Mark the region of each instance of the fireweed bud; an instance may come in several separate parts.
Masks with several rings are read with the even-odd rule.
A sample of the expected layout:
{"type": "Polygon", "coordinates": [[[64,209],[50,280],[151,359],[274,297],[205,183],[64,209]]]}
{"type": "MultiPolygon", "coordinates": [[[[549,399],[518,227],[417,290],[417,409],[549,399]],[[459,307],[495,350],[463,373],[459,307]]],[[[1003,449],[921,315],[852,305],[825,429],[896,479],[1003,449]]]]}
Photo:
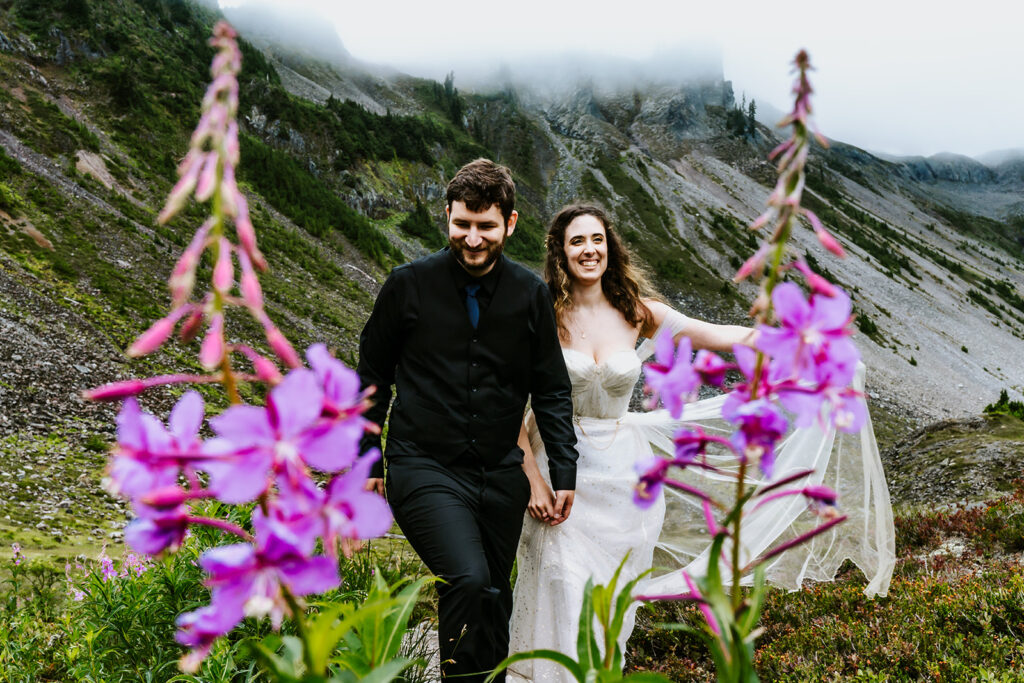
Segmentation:
{"type": "Polygon", "coordinates": [[[179,339],[184,343],[189,343],[196,337],[200,329],[203,318],[203,311],[201,307],[197,307],[186,319],[182,324],[179,330],[179,339]]]}
{"type": "Polygon", "coordinates": [[[232,288],[234,272],[231,256],[232,252],[232,246],[228,240],[222,237],[219,241],[218,256],[216,264],[213,271],[212,282],[214,289],[223,294],[228,292],[232,288]]]}
{"type": "Polygon", "coordinates": [[[158,348],[170,337],[177,322],[191,307],[183,306],[173,311],[167,316],[157,321],[145,332],[136,339],[126,351],[127,355],[131,357],[138,357],[153,352],[158,348]]]}
{"type": "Polygon", "coordinates": [[[219,158],[215,152],[210,152],[205,155],[202,168],[199,174],[196,186],[195,195],[196,199],[201,202],[209,199],[214,192],[219,158]]]}
{"type": "Polygon", "coordinates": [[[116,382],[105,385],[84,391],[83,396],[85,399],[95,401],[103,401],[118,400],[137,395],[143,392],[147,387],[147,383],[139,379],[133,379],[124,381],[116,382]]]}
{"type": "Polygon", "coordinates": [[[217,368],[222,362],[225,350],[223,327],[224,317],[222,313],[216,313],[211,316],[208,329],[200,348],[199,359],[204,368],[211,370],[217,368]]]}
{"type": "Polygon", "coordinates": [[[294,368],[302,366],[301,360],[290,343],[280,331],[268,318],[264,317],[263,321],[267,340],[270,347],[279,358],[289,367],[294,368]]]}
{"type": "Polygon", "coordinates": [[[248,255],[255,267],[260,270],[267,270],[267,262],[257,247],[255,231],[250,218],[245,197],[240,192],[236,198],[238,212],[235,218],[235,225],[237,237],[242,248],[248,255]]]}
{"type": "Polygon", "coordinates": [[[261,311],[263,308],[263,297],[261,287],[248,255],[242,249],[238,253],[238,257],[241,270],[240,289],[244,303],[253,312],[261,311]]]}

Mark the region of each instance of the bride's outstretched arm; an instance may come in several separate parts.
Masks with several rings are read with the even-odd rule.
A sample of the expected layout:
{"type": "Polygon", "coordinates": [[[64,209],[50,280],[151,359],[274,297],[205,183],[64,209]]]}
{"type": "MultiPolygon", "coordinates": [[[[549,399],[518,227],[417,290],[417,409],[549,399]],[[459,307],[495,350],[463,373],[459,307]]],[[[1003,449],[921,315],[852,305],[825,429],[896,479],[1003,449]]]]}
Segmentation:
{"type": "Polygon", "coordinates": [[[758,334],[755,329],[736,325],[725,325],[715,324],[687,317],[662,302],[654,300],[645,300],[645,304],[651,313],[651,321],[640,333],[645,337],[653,337],[666,321],[670,323],[667,327],[673,331],[676,342],[683,336],[690,338],[694,350],[703,349],[718,351],[731,351],[735,344],[753,346],[758,334]]]}
{"type": "Polygon", "coordinates": [[[549,522],[553,519],[555,498],[551,489],[542,477],[531,447],[525,422],[521,426],[518,442],[519,447],[524,451],[523,469],[529,480],[531,489],[530,500],[527,508],[531,517],[543,522],[549,522]]]}

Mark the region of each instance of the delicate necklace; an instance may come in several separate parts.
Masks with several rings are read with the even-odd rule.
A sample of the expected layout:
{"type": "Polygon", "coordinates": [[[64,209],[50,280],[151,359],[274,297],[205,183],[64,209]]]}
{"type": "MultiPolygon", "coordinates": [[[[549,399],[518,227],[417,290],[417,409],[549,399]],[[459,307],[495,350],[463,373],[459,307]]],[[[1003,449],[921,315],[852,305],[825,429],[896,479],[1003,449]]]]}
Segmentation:
{"type": "Polygon", "coordinates": [[[572,321],[572,326],[576,329],[581,339],[587,339],[587,335],[585,331],[574,317],[572,321]]]}

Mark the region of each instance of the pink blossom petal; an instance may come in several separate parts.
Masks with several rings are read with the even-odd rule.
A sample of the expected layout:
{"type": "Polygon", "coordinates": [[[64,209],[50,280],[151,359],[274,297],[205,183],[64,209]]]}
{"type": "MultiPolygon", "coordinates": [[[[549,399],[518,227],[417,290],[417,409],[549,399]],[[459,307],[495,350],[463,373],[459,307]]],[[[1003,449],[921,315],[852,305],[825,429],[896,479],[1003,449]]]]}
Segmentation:
{"type": "Polygon", "coordinates": [[[323,406],[323,393],[313,371],[300,368],[289,372],[285,379],[271,391],[267,403],[271,423],[277,428],[279,434],[289,436],[299,434],[311,426],[320,416],[323,406]]]}
{"type": "Polygon", "coordinates": [[[168,426],[171,433],[177,440],[180,445],[184,446],[196,442],[205,414],[204,402],[200,394],[194,390],[190,390],[181,397],[174,407],[169,417],[168,426]]]}
{"type": "Polygon", "coordinates": [[[229,408],[220,415],[210,419],[211,427],[217,435],[227,440],[235,447],[247,447],[255,445],[272,443],[275,439],[275,433],[269,421],[266,409],[262,407],[246,405],[237,405],[229,408]]]}
{"type": "Polygon", "coordinates": [[[784,282],[777,285],[772,292],[772,300],[776,314],[787,326],[802,327],[811,317],[811,307],[798,286],[791,282],[784,282]]]}
{"type": "Polygon", "coordinates": [[[318,593],[322,593],[337,587],[340,582],[336,561],[329,557],[323,556],[286,562],[279,566],[279,570],[288,588],[294,595],[301,596],[318,593]]]}
{"type": "Polygon", "coordinates": [[[203,460],[199,467],[209,475],[209,490],[225,503],[240,504],[254,500],[268,489],[269,483],[269,473],[274,460],[270,453],[260,450],[255,450],[248,452],[223,455],[216,459],[203,460]]]}
{"type": "Polygon", "coordinates": [[[352,465],[358,455],[359,441],[364,431],[362,418],[357,417],[334,424],[327,423],[323,428],[310,430],[300,441],[299,446],[303,460],[312,467],[325,472],[336,472],[352,465]]]}

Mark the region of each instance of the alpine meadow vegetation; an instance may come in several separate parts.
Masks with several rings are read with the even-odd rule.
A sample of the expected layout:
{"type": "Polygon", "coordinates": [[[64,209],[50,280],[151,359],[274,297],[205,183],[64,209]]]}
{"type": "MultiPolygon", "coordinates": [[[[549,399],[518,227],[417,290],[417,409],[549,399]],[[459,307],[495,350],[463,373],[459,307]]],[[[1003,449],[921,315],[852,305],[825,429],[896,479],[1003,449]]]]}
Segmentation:
{"type": "MultiPolygon", "coordinates": [[[[121,348],[127,347],[140,376],[93,388],[88,397],[120,406],[115,429],[95,431],[59,471],[32,462],[37,474],[73,480],[112,447],[103,485],[134,512],[121,544],[71,549],[55,539],[28,552],[16,541],[0,565],[0,679],[16,681],[430,681],[431,578],[401,539],[391,539],[388,506],[361,486],[373,457],[356,451],[366,400],[342,350],[304,340],[302,353],[290,340],[302,326],[277,312],[272,297],[293,297],[309,316],[343,315],[303,300],[303,284],[288,281],[295,266],[353,297],[369,297],[312,248],[308,236],[327,239],[336,231],[368,263],[385,270],[406,258],[375,220],[350,206],[306,165],[237,123],[238,112],[256,107],[273,120],[324,133],[337,150],[336,171],[357,163],[451,165],[453,159],[484,154],[482,123],[466,116],[485,97],[459,93],[451,73],[442,85],[424,86],[434,107],[428,115],[374,115],[354,102],[331,99],[322,107],[287,96],[266,57],[221,23],[207,46],[204,10],[185,0],[136,0],[179,45],[157,57],[128,21],[112,19],[87,0],[46,3],[16,0],[3,6],[37,37],[50,30],[52,12],[123,52],[73,65],[75,77],[98,87],[113,107],[107,135],[152,162],[134,167],[122,157],[107,157],[107,169],[127,188],[141,178],[160,190],[175,185],[157,222],[144,189],[105,194],[96,179],[68,169],[80,185],[107,198],[127,236],[153,230],[152,266],[174,251],[170,304],[104,259],[92,236],[104,227],[0,149],[0,208],[14,219],[46,212],[66,248],[46,250],[31,233],[3,232],[0,245],[37,277],[87,281],[91,298],[69,293],[121,348]],[[302,234],[269,220],[274,210],[287,215],[302,234]],[[178,123],[198,121],[192,137],[182,138],[178,123]]],[[[727,562],[723,574],[695,578],[685,595],[645,596],[636,631],[624,653],[612,645],[635,582],[590,586],[580,622],[593,625],[577,659],[561,661],[582,678],[641,680],[1014,681],[1024,677],[1024,484],[1017,482],[1008,494],[988,502],[904,510],[896,518],[898,558],[888,597],[864,600],[864,578],[849,565],[835,581],[789,593],[759,584],[756,573],[768,556],[727,562]],[[754,589],[740,584],[740,571],[754,575],[754,589]]],[[[700,386],[740,377],[729,413],[736,436],[720,441],[693,428],[677,434],[674,459],[651,462],[638,476],[637,505],[676,483],[671,468],[700,467],[708,446],[733,452],[739,470],[734,501],[695,491],[718,549],[730,552],[743,532],[743,509],[782,496],[803,499],[821,515],[816,534],[842,522],[842,503],[833,491],[793,479],[756,492],[744,483],[743,468],[771,477],[773,448],[787,425],[825,412],[839,429],[856,429],[863,417],[847,385],[857,352],[848,342],[854,326],[875,341],[885,340],[884,317],[868,318],[809,253],[794,259],[785,245],[796,220],[808,221],[827,250],[841,251],[832,229],[909,287],[921,278],[908,259],[877,236],[886,224],[829,194],[830,181],[805,166],[812,133],[805,61],[798,61],[797,99],[789,121],[795,136],[775,153],[780,178],[766,215],[756,226],[770,233],[762,245],[729,214],[716,215],[712,228],[730,252],[757,251],[732,265],[763,286],[754,307],[763,331],[757,350],[738,352],[734,363],[661,339],[646,384],[668,409],[678,412],[700,386]]],[[[640,219],[623,233],[666,283],[705,285],[706,262],[695,252],[665,258],[653,245],[671,231],[672,217],[633,175],[646,173],[642,160],[599,159],[606,181],[640,219]]],[[[106,139],[31,89],[21,104],[5,88],[2,101],[20,110],[9,129],[37,153],[66,157],[106,149],[106,139]]],[[[973,284],[969,297],[1001,320],[1019,321],[1024,304],[1009,280],[976,278],[954,259],[945,265],[973,284]]],[[[444,243],[424,198],[396,226],[427,249],[444,243]]],[[[525,215],[510,254],[534,262],[543,254],[543,224],[525,215]]],[[[513,111],[507,116],[528,183],[543,174],[531,161],[529,120],[513,111]]],[[[995,245],[1012,242],[994,221],[948,213],[995,245]]],[[[37,443],[5,436],[5,452],[36,453],[61,441],[59,433],[37,443]]],[[[735,135],[757,139],[753,103],[732,115],[735,135]]],[[[1004,392],[985,412],[1024,420],[1024,409],[1004,392]]],[[[591,196],[613,202],[607,186],[587,170],[581,184],[591,196]]],[[[891,229],[892,239],[916,252],[930,249],[891,229]]],[[[99,503],[117,509],[89,479],[99,503]]],[[[739,299],[734,285],[724,285],[723,298],[739,299]]]]}

